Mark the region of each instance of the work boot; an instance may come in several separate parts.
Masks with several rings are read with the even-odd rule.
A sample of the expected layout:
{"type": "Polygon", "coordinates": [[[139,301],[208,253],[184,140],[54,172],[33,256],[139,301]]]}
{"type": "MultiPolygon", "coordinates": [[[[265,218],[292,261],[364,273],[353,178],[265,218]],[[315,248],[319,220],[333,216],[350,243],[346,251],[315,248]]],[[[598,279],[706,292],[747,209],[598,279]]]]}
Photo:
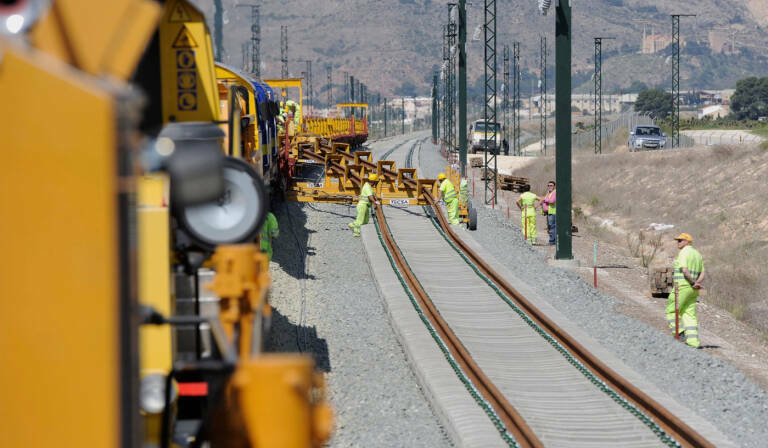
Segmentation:
{"type": "Polygon", "coordinates": [[[355,232],[354,234],[353,232],[353,237],[360,237],[360,233],[355,232]]]}
{"type": "Polygon", "coordinates": [[[354,222],[350,222],[348,225],[349,228],[354,230],[355,226],[355,223],[354,222]]]}

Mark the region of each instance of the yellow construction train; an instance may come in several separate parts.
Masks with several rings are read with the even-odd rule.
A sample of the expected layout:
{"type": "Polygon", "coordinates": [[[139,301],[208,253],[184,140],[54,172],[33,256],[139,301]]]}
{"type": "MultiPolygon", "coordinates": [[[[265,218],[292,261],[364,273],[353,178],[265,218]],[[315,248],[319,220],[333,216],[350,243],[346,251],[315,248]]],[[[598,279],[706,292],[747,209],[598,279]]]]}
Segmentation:
{"type": "Polygon", "coordinates": [[[186,0],[14,0],[0,3],[0,114],[3,163],[0,167],[0,360],[0,447],[65,447],[214,446],[304,447],[322,445],[331,433],[331,413],[323,395],[323,382],[306,355],[261,353],[261,324],[271,314],[266,293],[269,284],[268,261],[253,244],[268,209],[269,188],[284,188],[296,155],[291,139],[302,134],[324,139],[340,135],[356,142],[368,136],[364,120],[329,121],[298,117],[281,132],[277,127],[278,97],[301,85],[301,80],[258,80],[214,61],[210,35],[201,12],[186,0]]]}

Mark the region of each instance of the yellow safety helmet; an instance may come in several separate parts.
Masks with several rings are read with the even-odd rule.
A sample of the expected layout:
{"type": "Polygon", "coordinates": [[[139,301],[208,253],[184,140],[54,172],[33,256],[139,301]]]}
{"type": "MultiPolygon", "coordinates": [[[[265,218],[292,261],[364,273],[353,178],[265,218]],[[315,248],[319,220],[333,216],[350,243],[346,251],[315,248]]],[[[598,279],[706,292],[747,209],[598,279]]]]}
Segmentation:
{"type": "Polygon", "coordinates": [[[673,239],[678,240],[685,240],[692,243],[694,241],[693,240],[690,234],[686,233],[682,233],[673,239]]]}
{"type": "Polygon", "coordinates": [[[446,179],[446,175],[443,173],[439,173],[438,178],[438,180],[442,180],[446,179]]]}
{"type": "Polygon", "coordinates": [[[377,181],[378,178],[377,174],[373,173],[371,173],[370,175],[369,173],[368,180],[371,181],[377,181]]]}

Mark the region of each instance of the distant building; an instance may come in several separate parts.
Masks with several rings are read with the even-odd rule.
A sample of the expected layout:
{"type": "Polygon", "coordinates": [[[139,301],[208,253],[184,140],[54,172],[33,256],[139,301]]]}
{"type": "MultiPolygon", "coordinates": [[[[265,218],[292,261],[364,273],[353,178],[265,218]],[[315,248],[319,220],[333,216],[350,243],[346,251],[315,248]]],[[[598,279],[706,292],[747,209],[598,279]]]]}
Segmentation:
{"type": "Polygon", "coordinates": [[[708,40],[709,46],[713,52],[717,53],[732,54],[736,54],[740,52],[735,48],[734,33],[727,30],[720,30],[717,29],[708,31],[708,40]]]}
{"type": "MultiPolygon", "coordinates": [[[[664,49],[672,43],[672,37],[665,35],[658,35],[652,34],[652,35],[644,37],[642,44],[641,54],[653,54],[658,52],[664,49]]],[[[681,38],[681,45],[683,45],[683,41],[681,38]]]]}

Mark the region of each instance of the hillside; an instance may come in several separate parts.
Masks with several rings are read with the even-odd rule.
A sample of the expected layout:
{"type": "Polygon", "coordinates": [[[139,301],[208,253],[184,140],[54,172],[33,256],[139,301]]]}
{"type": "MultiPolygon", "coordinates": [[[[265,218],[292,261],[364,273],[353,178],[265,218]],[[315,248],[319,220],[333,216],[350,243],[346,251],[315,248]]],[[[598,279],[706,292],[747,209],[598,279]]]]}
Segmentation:
{"type": "MultiPolygon", "coordinates": [[[[312,59],[315,91],[321,99],[325,98],[326,65],[332,65],[335,86],[342,83],[344,70],[359,78],[373,91],[381,91],[385,96],[428,94],[433,69],[440,64],[442,38],[440,25],[448,19],[448,10],[444,3],[431,0],[348,0],[338,1],[316,0],[290,0],[283,2],[265,2],[262,7],[262,71],[265,76],[277,76],[280,72],[280,25],[289,26],[289,69],[296,77],[305,69],[303,60],[312,59]]],[[[709,32],[716,28],[732,25],[735,47],[749,52],[732,60],[706,56],[683,67],[683,84],[697,76],[699,64],[710,65],[715,70],[720,70],[712,60],[726,67],[737,65],[732,77],[764,73],[768,54],[768,22],[764,0],[691,0],[674,6],[667,0],[574,0],[573,15],[574,27],[573,58],[574,72],[578,74],[575,85],[589,79],[593,52],[592,36],[616,36],[616,41],[606,41],[604,51],[607,74],[616,66],[615,76],[606,76],[608,85],[628,86],[635,79],[663,83],[663,55],[639,55],[643,32],[643,21],[651,21],[656,33],[670,33],[671,25],[670,13],[699,13],[698,17],[684,19],[680,34],[691,44],[707,45],[709,32]]],[[[554,64],[554,14],[543,17],[536,12],[536,0],[498,0],[498,22],[499,66],[501,62],[501,44],[521,41],[521,62],[525,70],[538,71],[540,30],[549,30],[550,65],[554,64]]],[[[235,8],[237,3],[246,4],[245,0],[223,0],[224,7],[226,62],[238,66],[242,64],[241,45],[250,38],[250,8],[235,8]]],[[[468,46],[469,85],[473,86],[482,74],[482,41],[469,41],[468,46]]],[[[468,9],[468,36],[471,40],[474,29],[483,22],[483,2],[475,1],[468,9]]],[[[212,27],[213,5],[212,0],[195,0],[209,19],[212,27]]],[[[710,75],[701,82],[713,82],[724,88],[730,84],[731,76],[723,78],[710,75]]],[[[523,95],[529,90],[530,80],[523,79],[523,95]]]]}

